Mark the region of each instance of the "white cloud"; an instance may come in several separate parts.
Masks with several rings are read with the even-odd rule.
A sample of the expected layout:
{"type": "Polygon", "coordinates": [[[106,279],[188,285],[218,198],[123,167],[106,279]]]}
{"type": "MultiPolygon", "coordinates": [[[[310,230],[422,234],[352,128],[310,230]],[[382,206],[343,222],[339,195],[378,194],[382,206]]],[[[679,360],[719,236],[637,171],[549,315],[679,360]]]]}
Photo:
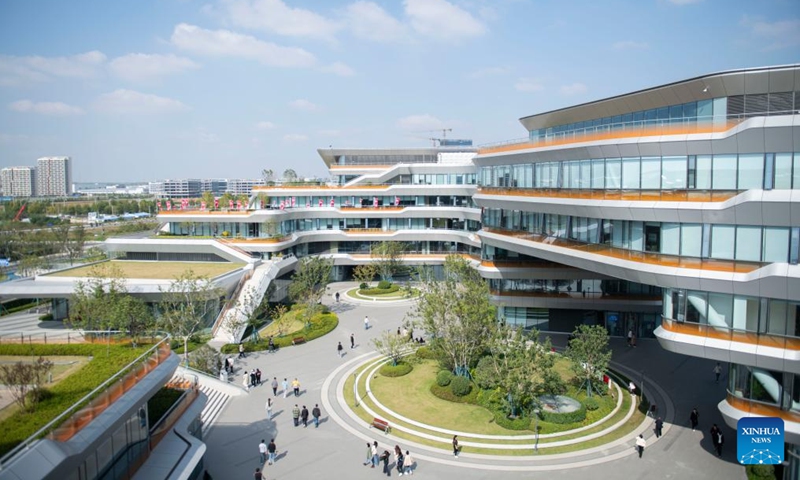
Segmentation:
{"type": "Polygon", "coordinates": [[[447,41],[458,41],[465,38],[479,36],[485,33],[486,27],[470,13],[445,0],[404,0],[405,12],[409,18],[410,24],[414,30],[423,35],[447,41]]]}
{"type": "Polygon", "coordinates": [[[177,56],[173,54],[164,55],[155,54],[132,53],[114,59],[110,62],[109,67],[112,72],[118,77],[131,82],[147,82],[155,80],[159,77],[168,75],[181,73],[188,70],[199,68],[199,64],[187,58],[177,56]]]}
{"type": "Polygon", "coordinates": [[[323,136],[334,137],[338,137],[342,135],[344,133],[340,130],[336,129],[322,129],[324,130],[319,130],[318,133],[323,136]]]}
{"type": "Polygon", "coordinates": [[[644,50],[649,48],[649,44],[646,42],[638,42],[628,40],[630,41],[620,41],[616,42],[611,46],[615,49],[620,50],[644,50]]]}
{"type": "Polygon", "coordinates": [[[289,106],[295,109],[305,111],[316,111],[321,109],[320,106],[306,99],[297,99],[289,102],[289,106]]]}
{"type": "Polygon", "coordinates": [[[340,76],[353,76],[356,72],[352,68],[345,64],[341,62],[334,62],[334,63],[320,68],[320,71],[327,73],[331,73],[340,76]]]}
{"type": "Polygon", "coordinates": [[[289,142],[303,142],[308,140],[308,136],[301,134],[292,133],[290,134],[286,134],[283,136],[283,140],[289,142]]]}
{"type": "Polygon", "coordinates": [[[740,22],[742,26],[748,28],[754,36],[772,42],[766,46],[766,50],[772,50],[790,47],[794,47],[800,45],[800,19],[788,19],[771,22],[745,15],[740,22]]]}
{"type": "Polygon", "coordinates": [[[585,94],[588,90],[587,86],[578,82],[576,82],[568,85],[564,85],[559,88],[559,92],[563,95],[571,96],[574,95],[580,95],[585,94]]]}
{"type": "Polygon", "coordinates": [[[407,38],[409,32],[408,27],[387,12],[376,3],[367,1],[358,1],[347,6],[344,16],[351,31],[356,37],[371,41],[384,42],[390,42],[401,41],[407,38]]]}
{"type": "Polygon", "coordinates": [[[671,3],[675,5],[686,5],[696,3],[698,3],[703,0],[667,0],[671,3]]]}
{"type": "Polygon", "coordinates": [[[526,92],[536,92],[540,91],[544,89],[544,85],[538,79],[534,78],[520,78],[514,85],[515,89],[519,91],[526,92]]]}
{"type": "Polygon", "coordinates": [[[422,114],[418,115],[411,115],[398,119],[396,123],[400,129],[408,131],[420,131],[437,130],[443,128],[444,124],[440,119],[429,114],[422,114]]]}
{"type": "Polygon", "coordinates": [[[54,77],[87,79],[97,75],[106,60],[106,56],[97,50],[71,56],[52,57],[28,56],[23,57],[4,55],[0,55],[0,85],[20,85],[35,81],[46,81],[54,77]]]}
{"type": "Polygon", "coordinates": [[[507,67],[486,67],[471,72],[467,75],[471,78],[481,78],[485,77],[502,75],[510,73],[511,69],[507,67]]]}
{"type": "Polygon", "coordinates": [[[9,104],[8,108],[16,112],[27,113],[33,113],[52,116],[60,116],[79,115],[85,113],[78,107],[72,106],[62,102],[35,102],[28,100],[20,100],[9,104]]]}
{"type": "Polygon", "coordinates": [[[148,114],[171,113],[186,110],[188,107],[179,101],[172,99],[125,89],[119,89],[112,92],[100,95],[94,103],[94,108],[101,112],[117,114],[148,114]]]}
{"type": "Polygon", "coordinates": [[[255,126],[256,129],[262,131],[266,131],[274,129],[276,126],[273,122],[267,121],[259,121],[255,126]]]}
{"type": "Polygon", "coordinates": [[[263,30],[285,36],[319,38],[330,41],[334,40],[335,34],[342,26],[310,10],[290,7],[281,0],[227,0],[226,3],[228,19],[235,25],[251,29],[263,30]]]}
{"type": "Polygon", "coordinates": [[[314,65],[316,60],[313,54],[301,48],[280,46],[273,43],[261,41],[252,36],[240,34],[226,30],[207,30],[193,25],[183,24],[176,25],[171,38],[171,42],[180,49],[200,55],[237,57],[256,60],[266,65],[280,67],[309,67],[314,65]]]}

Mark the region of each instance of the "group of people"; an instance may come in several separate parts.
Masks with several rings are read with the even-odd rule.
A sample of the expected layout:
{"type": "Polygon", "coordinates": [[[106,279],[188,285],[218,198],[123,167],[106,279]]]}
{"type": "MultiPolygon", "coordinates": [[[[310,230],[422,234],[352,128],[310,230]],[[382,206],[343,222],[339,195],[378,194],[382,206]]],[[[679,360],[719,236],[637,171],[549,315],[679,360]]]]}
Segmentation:
{"type": "MultiPolygon", "coordinates": [[[[378,441],[372,443],[366,442],[366,457],[363,466],[371,465],[372,469],[383,463],[383,473],[391,477],[391,469],[389,461],[393,454],[388,450],[379,453],[378,441]]],[[[404,453],[399,445],[395,445],[393,451],[394,461],[394,465],[399,475],[413,475],[416,462],[407,449],[404,453]]]]}
{"type": "Polygon", "coordinates": [[[262,372],[257,368],[250,371],[245,370],[243,374],[243,385],[245,389],[249,391],[249,389],[258,386],[262,385],[261,378],[262,372]]]}
{"type": "MultiPolygon", "coordinates": [[[[294,425],[297,428],[301,422],[304,428],[308,426],[309,415],[309,411],[305,405],[303,405],[301,410],[295,403],[292,413],[294,425]]],[[[319,427],[321,412],[318,404],[315,404],[314,408],[311,410],[311,414],[315,428],[319,427]]]]}

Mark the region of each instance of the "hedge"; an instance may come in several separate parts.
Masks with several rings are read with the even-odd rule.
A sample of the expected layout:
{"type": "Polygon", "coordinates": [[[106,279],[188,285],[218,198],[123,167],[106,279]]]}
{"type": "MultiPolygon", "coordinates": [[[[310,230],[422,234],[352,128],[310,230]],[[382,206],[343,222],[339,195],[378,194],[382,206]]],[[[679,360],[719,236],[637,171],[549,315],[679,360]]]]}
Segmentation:
{"type": "Polygon", "coordinates": [[[163,416],[178,400],[183,395],[183,391],[167,387],[162,387],[155,395],[148,400],[148,428],[152,429],[163,416]]]}
{"type": "Polygon", "coordinates": [[[417,358],[422,359],[427,359],[436,360],[437,356],[431,349],[431,348],[426,346],[422,346],[417,349],[415,354],[417,358]]]}
{"type": "MultiPolygon", "coordinates": [[[[293,345],[292,340],[298,337],[303,337],[307,342],[325,335],[335,329],[338,325],[339,321],[337,316],[333,313],[321,313],[316,315],[312,318],[310,327],[304,327],[303,329],[293,332],[281,337],[273,337],[273,341],[276,348],[288,347],[293,345]]],[[[245,352],[263,351],[269,349],[268,340],[262,339],[257,342],[252,342],[248,341],[243,343],[245,352]]],[[[221,347],[222,354],[231,354],[238,353],[239,344],[227,344],[221,347]]]]}
{"type": "Polygon", "coordinates": [[[458,397],[463,397],[467,395],[471,392],[472,388],[472,382],[465,377],[461,376],[456,376],[452,378],[450,383],[450,387],[453,394],[458,397]]]}
{"type": "Polygon", "coordinates": [[[54,318],[52,313],[47,313],[49,314],[46,314],[39,316],[39,321],[52,321],[53,319],[54,318]]]}
{"type": "Polygon", "coordinates": [[[600,407],[599,403],[596,398],[592,397],[589,397],[584,400],[583,404],[584,404],[587,410],[592,411],[596,410],[600,407]]]}
{"type": "MultiPolygon", "coordinates": [[[[3,305],[3,309],[0,312],[0,316],[3,316],[19,312],[28,310],[37,306],[37,302],[32,302],[28,301],[28,302],[11,307],[6,307],[6,304],[3,305]]],[[[9,304],[14,302],[8,302],[9,304]]]]}
{"type": "Polygon", "coordinates": [[[382,366],[379,370],[380,374],[386,377],[398,377],[406,375],[412,371],[414,367],[410,364],[405,362],[398,362],[398,364],[394,366],[388,363],[382,366]]]}
{"type": "Polygon", "coordinates": [[[453,394],[451,390],[450,386],[445,387],[441,387],[434,382],[430,388],[431,393],[441,399],[457,403],[477,404],[477,393],[480,389],[472,389],[469,394],[460,397],[453,394]]]}
{"type": "Polygon", "coordinates": [[[72,345],[56,344],[45,345],[41,344],[28,345],[12,344],[2,344],[0,348],[0,355],[19,356],[93,356],[92,360],[68,377],[48,389],[52,396],[38,403],[34,412],[18,411],[0,422],[0,431],[4,432],[0,438],[0,455],[4,454],[29,437],[71,406],[145,352],[150,346],[133,348],[128,345],[108,344],[76,344],[72,345]]]}
{"type": "Polygon", "coordinates": [[[511,418],[507,416],[505,412],[501,411],[494,411],[494,422],[501,427],[511,430],[519,431],[524,430],[532,430],[531,421],[531,417],[519,417],[511,418]]]}
{"type": "Polygon", "coordinates": [[[581,404],[580,408],[572,412],[566,412],[562,413],[556,412],[551,412],[544,410],[540,410],[540,418],[544,421],[557,424],[566,424],[582,422],[586,417],[586,405],[581,404]]]}
{"type": "Polygon", "coordinates": [[[773,465],[746,465],[746,473],[748,480],[775,480],[776,478],[773,465]]]}
{"type": "Polygon", "coordinates": [[[442,370],[437,373],[436,382],[438,386],[443,387],[449,386],[452,380],[453,375],[450,371],[442,370]]]}
{"type": "Polygon", "coordinates": [[[372,296],[389,294],[394,293],[400,290],[400,285],[393,284],[386,288],[374,288],[362,289],[358,291],[359,294],[366,295],[372,295],[372,296]]]}

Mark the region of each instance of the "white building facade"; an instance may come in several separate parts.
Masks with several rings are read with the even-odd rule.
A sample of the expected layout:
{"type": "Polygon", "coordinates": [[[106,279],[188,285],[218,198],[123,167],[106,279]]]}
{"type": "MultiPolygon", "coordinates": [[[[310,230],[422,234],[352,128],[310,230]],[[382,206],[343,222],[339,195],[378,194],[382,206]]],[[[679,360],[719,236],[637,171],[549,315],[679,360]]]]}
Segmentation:
{"type": "Polygon", "coordinates": [[[20,167],[8,167],[0,170],[0,181],[2,185],[3,194],[7,196],[16,197],[31,197],[36,195],[36,168],[22,166],[20,167]]]}
{"type": "Polygon", "coordinates": [[[71,194],[72,178],[72,161],[71,157],[65,156],[63,157],[44,157],[37,159],[36,176],[36,196],[67,196],[71,194]]]}

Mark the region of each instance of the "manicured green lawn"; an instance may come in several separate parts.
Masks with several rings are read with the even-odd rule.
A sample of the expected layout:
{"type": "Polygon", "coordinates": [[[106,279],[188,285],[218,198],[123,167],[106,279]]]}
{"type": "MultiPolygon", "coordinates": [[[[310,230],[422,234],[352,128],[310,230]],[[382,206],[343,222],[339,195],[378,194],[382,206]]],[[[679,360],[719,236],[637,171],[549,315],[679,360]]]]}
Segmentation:
{"type": "MultiPolygon", "coordinates": [[[[157,261],[109,261],[111,265],[120,268],[125,278],[138,279],[163,279],[168,280],[176,278],[188,270],[192,270],[197,275],[212,278],[232,271],[241,268],[244,264],[224,262],[179,262],[157,261]]],[[[88,277],[94,267],[94,265],[70,269],[50,274],[48,276],[63,277],[88,277]]]]}
{"type": "Polygon", "coordinates": [[[388,294],[374,295],[363,295],[359,293],[359,287],[346,291],[346,295],[357,299],[373,301],[395,301],[410,298],[415,298],[419,296],[419,291],[415,289],[412,292],[411,297],[407,297],[407,292],[402,289],[388,294]]]}

